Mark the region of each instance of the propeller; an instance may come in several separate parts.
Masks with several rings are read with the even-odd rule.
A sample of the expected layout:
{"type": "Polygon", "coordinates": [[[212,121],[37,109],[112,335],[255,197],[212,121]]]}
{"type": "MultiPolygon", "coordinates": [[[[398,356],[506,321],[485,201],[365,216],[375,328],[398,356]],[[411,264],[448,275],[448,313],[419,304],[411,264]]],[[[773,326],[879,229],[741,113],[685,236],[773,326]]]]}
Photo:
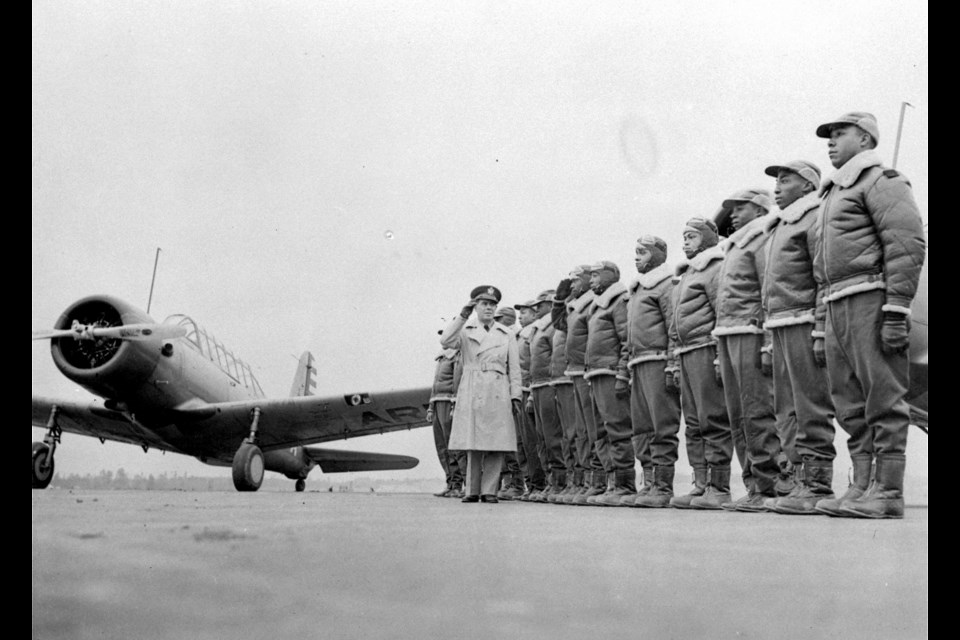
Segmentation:
{"type": "Polygon", "coordinates": [[[72,337],[76,340],[117,339],[126,340],[171,339],[185,336],[187,332],[186,328],[178,325],[145,323],[106,327],[95,325],[82,325],[75,319],[70,329],[42,331],[33,331],[32,340],[72,337]]]}

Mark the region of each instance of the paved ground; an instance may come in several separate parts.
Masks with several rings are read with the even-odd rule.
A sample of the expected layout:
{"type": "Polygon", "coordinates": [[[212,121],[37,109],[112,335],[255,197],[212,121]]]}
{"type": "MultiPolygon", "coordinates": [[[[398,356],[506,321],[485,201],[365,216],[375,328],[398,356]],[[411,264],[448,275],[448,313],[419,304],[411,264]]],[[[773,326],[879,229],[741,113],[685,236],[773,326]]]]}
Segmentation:
{"type": "Polygon", "coordinates": [[[928,510],[910,506],[903,521],[876,521],[746,514],[522,504],[469,505],[424,494],[234,492],[74,491],[32,491],[32,638],[41,639],[397,638],[688,639],[926,638],[928,633],[928,510]]]}

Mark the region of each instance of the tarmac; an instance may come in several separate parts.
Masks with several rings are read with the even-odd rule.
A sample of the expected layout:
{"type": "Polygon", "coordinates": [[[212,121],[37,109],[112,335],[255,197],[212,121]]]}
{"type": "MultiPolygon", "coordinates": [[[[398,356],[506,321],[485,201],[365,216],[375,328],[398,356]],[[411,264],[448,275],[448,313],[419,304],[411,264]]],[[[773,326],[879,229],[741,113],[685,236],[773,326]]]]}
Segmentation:
{"type": "Polygon", "coordinates": [[[903,520],[868,520],[679,510],[563,506],[525,503],[467,504],[426,494],[295,492],[82,491],[50,488],[32,491],[32,639],[214,639],[363,638],[656,639],[924,638],[928,636],[928,509],[909,505],[903,520]]]}

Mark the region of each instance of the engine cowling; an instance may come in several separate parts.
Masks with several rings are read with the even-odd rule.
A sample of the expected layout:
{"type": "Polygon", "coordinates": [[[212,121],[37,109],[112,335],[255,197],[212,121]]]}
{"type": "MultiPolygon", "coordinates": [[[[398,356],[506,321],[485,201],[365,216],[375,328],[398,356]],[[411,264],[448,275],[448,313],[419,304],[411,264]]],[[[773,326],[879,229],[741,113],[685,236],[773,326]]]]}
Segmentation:
{"type": "MultiPolygon", "coordinates": [[[[71,337],[51,339],[51,354],[57,368],[67,377],[94,394],[109,398],[119,398],[143,384],[154,371],[160,356],[161,339],[134,342],[117,339],[99,338],[92,340],[78,340],[71,337]]],[[[63,312],[55,323],[55,329],[69,329],[75,320],[81,324],[105,327],[154,322],[147,314],[119,299],[103,295],[86,297],[74,303],[63,312]]]]}

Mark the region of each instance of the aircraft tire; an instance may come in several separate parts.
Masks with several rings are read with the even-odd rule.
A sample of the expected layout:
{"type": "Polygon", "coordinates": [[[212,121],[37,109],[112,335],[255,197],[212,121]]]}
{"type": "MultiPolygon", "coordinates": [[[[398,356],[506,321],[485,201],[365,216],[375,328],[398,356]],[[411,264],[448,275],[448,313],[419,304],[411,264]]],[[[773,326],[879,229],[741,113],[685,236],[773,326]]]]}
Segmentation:
{"type": "Polygon", "coordinates": [[[258,446],[252,444],[244,443],[238,450],[233,459],[232,470],[233,479],[236,490],[241,491],[257,491],[261,486],[265,471],[263,454],[258,446]]]}
{"type": "Polygon", "coordinates": [[[295,484],[295,490],[298,492],[303,492],[305,489],[305,480],[303,479],[298,479],[295,484]]]}
{"type": "Polygon", "coordinates": [[[50,483],[54,474],[54,458],[50,456],[50,448],[47,444],[35,441],[32,445],[32,488],[37,489],[45,489],[50,483]]]}

